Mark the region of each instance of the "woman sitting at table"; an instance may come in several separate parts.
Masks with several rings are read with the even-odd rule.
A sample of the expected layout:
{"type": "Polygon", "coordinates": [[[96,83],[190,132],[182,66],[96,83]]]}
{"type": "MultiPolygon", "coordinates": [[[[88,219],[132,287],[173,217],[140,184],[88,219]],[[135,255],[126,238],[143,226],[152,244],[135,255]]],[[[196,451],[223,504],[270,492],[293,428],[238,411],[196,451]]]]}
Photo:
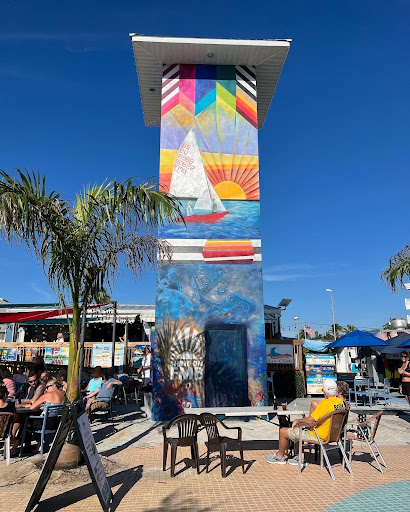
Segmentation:
{"type": "MultiPolygon", "coordinates": [[[[53,378],[48,381],[44,394],[30,406],[30,410],[41,412],[44,408],[44,404],[55,405],[65,404],[65,394],[61,388],[61,384],[55,379],[53,378]]],[[[41,430],[43,423],[43,418],[36,419],[32,419],[29,426],[30,430],[35,431],[41,430]]],[[[48,418],[46,426],[47,430],[52,430],[57,429],[60,419],[59,417],[48,418]]],[[[40,441],[39,443],[40,434],[34,434],[37,441],[37,444],[32,453],[37,453],[40,449],[40,441]]]]}
{"type": "Polygon", "coordinates": [[[7,389],[5,385],[0,385],[0,412],[9,413],[14,413],[13,421],[13,425],[11,443],[11,449],[10,453],[12,457],[17,454],[18,445],[19,439],[18,441],[17,433],[21,425],[16,414],[15,403],[7,401],[9,394],[7,389]]]}

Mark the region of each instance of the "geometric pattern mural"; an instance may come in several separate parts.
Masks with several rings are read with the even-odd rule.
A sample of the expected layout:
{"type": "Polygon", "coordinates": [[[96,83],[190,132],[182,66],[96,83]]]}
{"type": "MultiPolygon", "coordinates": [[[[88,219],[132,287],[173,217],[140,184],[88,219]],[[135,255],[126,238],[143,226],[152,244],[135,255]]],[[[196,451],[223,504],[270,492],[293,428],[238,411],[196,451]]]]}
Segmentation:
{"type": "Polygon", "coordinates": [[[159,234],[173,246],[172,259],[158,262],[156,314],[156,333],[154,341],[154,390],[153,413],[155,419],[167,419],[183,412],[183,407],[207,405],[239,405],[240,397],[227,389],[223,392],[210,382],[210,375],[218,376],[232,382],[241,382],[239,367],[244,364],[248,402],[255,405],[265,403],[266,369],[261,264],[258,140],[257,121],[257,87],[254,68],[250,66],[229,66],[173,64],[164,65],[162,83],[160,161],[160,184],[181,201],[185,222],[159,228],[159,234]],[[222,370],[215,374],[217,361],[210,361],[210,355],[216,346],[222,370]],[[223,362],[224,353],[235,353],[235,363],[223,362]]]}

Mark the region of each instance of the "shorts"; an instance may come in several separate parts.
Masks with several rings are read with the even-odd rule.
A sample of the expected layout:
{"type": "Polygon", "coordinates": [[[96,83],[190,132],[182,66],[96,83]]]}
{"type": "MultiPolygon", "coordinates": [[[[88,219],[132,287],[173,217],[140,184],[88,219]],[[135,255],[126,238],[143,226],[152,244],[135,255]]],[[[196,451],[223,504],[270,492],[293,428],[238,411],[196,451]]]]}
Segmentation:
{"type": "Polygon", "coordinates": [[[401,383],[402,389],[402,394],[408,396],[410,396],[410,382],[403,382],[401,383]]]}
{"type": "MultiPolygon", "coordinates": [[[[294,442],[298,442],[299,440],[299,434],[300,430],[298,427],[294,429],[290,428],[288,430],[288,438],[294,442]]],[[[303,429],[302,432],[302,440],[308,442],[315,441],[317,444],[317,438],[316,436],[312,436],[310,432],[307,430],[303,429]]]]}
{"type": "Polygon", "coordinates": [[[109,407],[109,402],[102,401],[97,399],[93,399],[95,400],[90,400],[90,410],[91,412],[95,410],[108,409],[109,407]]]}

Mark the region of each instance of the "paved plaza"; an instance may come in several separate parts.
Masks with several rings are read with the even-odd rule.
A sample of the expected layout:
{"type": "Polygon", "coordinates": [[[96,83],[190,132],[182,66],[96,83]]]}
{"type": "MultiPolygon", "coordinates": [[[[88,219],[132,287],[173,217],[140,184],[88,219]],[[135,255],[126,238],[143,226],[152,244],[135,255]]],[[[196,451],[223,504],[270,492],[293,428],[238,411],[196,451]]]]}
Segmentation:
{"type": "MultiPolygon", "coordinates": [[[[242,473],[237,452],[232,452],[228,464],[226,479],[222,479],[219,458],[215,456],[212,460],[209,474],[205,470],[205,435],[201,432],[199,436],[201,463],[199,476],[190,465],[190,452],[188,448],[178,450],[177,476],[171,479],[170,471],[162,472],[162,425],[143,418],[138,408],[131,406],[117,406],[117,414],[113,423],[101,418],[93,423],[98,450],[103,460],[114,495],[114,510],[134,512],[174,511],[199,512],[234,510],[239,511],[329,511],[336,512],[362,510],[371,507],[373,512],[394,510],[396,502],[408,503],[410,488],[410,414],[383,416],[377,437],[388,466],[383,475],[378,471],[367,454],[357,453],[353,459],[353,477],[343,470],[335,453],[335,482],[309,455],[311,463],[299,476],[296,467],[287,465],[275,466],[265,463],[265,456],[276,449],[278,444],[278,426],[266,421],[243,421],[232,419],[226,421],[229,426],[242,426],[247,473],[242,473]]],[[[68,473],[55,471],[37,511],[99,511],[100,507],[85,467],[68,473]]],[[[2,489],[2,509],[11,512],[23,512],[38,475],[40,458],[36,456],[19,460],[13,459],[10,466],[0,463],[0,485],[2,489]]]]}

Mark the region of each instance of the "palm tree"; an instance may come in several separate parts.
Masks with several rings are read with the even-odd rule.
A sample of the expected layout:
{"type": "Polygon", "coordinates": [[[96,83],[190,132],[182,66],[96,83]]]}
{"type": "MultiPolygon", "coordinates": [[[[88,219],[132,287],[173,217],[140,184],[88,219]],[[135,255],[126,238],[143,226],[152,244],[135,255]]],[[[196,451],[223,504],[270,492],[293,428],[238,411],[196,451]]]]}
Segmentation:
{"type": "Polygon", "coordinates": [[[42,265],[51,287],[64,303],[71,302],[73,311],[70,326],[70,343],[67,398],[72,402],[77,398],[80,354],[79,345],[79,331],[80,307],[86,307],[106,293],[106,289],[111,290],[123,267],[130,271],[133,277],[138,276],[148,266],[153,266],[157,253],[162,258],[170,257],[170,245],[153,234],[153,229],[157,226],[183,219],[179,202],[150,182],[135,186],[130,178],[121,182],[113,181],[88,187],[71,203],[62,199],[58,192],[46,192],[46,178],[38,173],[17,170],[14,177],[0,170],[0,235],[11,245],[24,243],[42,265]]]}
{"type": "Polygon", "coordinates": [[[347,334],[356,330],[357,330],[357,327],[351,324],[348,324],[347,326],[343,328],[344,335],[345,334],[347,334]]]}
{"type": "Polygon", "coordinates": [[[410,279],[410,246],[406,245],[403,250],[396,254],[389,259],[389,265],[382,273],[381,277],[391,289],[393,292],[397,292],[398,287],[403,287],[404,285],[403,281],[406,277],[410,279]]]}
{"type": "MultiPolygon", "coordinates": [[[[343,326],[337,323],[335,323],[334,327],[336,334],[336,339],[338,339],[344,331],[344,330],[343,326]]],[[[325,339],[333,339],[334,337],[333,325],[325,334],[325,339]]]]}

